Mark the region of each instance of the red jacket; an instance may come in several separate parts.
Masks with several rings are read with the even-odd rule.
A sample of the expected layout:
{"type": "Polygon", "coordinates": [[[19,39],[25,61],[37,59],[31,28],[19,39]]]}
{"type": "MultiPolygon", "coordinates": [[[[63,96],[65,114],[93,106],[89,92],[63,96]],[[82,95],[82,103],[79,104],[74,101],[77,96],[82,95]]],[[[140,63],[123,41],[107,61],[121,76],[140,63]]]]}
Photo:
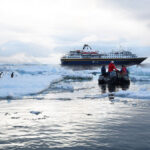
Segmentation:
{"type": "Polygon", "coordinates": [[[114,64],[112,63],[110,63],[108,67],[108,72],[112,72],[115,68],[116,71],[118,71],[114,64]]]}
{"type": "Polygon", "coordinates": [[[122,67],[121,72],[121,73],[126,74],[127,72],[127,71],[126,67],[122,67]]]}

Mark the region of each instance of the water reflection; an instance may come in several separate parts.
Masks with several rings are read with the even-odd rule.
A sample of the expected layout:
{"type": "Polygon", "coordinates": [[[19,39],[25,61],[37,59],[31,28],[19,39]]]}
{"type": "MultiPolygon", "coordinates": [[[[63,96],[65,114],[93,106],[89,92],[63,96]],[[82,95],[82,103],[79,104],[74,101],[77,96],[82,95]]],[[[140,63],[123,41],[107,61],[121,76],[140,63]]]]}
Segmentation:
{"type": "Polygon", "coordinates": [[[114,96],[113,92],[119,91],[121,88],[121,90],[125,90],[129,89],[130,83],[125,83],[127,84],[122,84],[118,85],[114,84],[99,84],[99,86],[101,89],[101,93],[103,93],[103,94],[108,92],[109,93],[108,96],[110,100],[114,99],[115,96],[114,96]]]}
{"type": "Polygon", "coordinates": [[[100,89],[101,87],[101,92],[103,93],[110,92],[114,92],[119,91],[119,89],[125,90],[129,89],[130,83],[125,83],[127,84],[122,84],[118,85],[114,84],[99,84],[100,89]]]}

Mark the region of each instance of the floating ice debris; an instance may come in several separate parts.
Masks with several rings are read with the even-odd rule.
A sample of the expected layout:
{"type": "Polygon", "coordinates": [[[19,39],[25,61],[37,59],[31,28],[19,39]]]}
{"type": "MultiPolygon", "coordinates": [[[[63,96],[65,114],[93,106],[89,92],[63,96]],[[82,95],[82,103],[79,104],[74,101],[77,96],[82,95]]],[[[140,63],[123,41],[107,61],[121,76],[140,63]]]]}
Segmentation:
{"type": "Polygon", "coordinates": [[[101,72],[92,72],[93,75],[101,74],[101,72]]]}
{"type": "Polygon", "coordinates": [[[51,100],[56,100],[69,101],[73,99],[69,98],[54,98],[51,100]]]}
{"type": "Polygon", "coordinates": [[[11,119],[19,119],[21,117],[11,117],[11,119]]]}
{"type": "MultiPolygon", "coordinates": [[[[100,68],[93,70],[86,70],[74,71],[59,66],[45,65],[10,65],[12,66],[6,65],[2,65],[0,69],[4,72],[2,78],[0,78],[0,100],[2,99],[6,99],[8,100],[22,98],[23,96],[27,96],[33,94],[38,95],[36,94],[41,94],[45,89],[49,88],[50,85],[54,83],[60,83],[60,81],[64,80],[64,79],[68,81],[70,79],[73,81],[69,81],[69,83],[76,80],[87,80],[96,79],[97,81],[97,76],[92,75],[95,74],[99,74],[100,70],[100,68]],[[17,75],[14,79],[10,78],[10,74],[12,71],[17,75]]],[[[130,72],[131,81],[140,81],[138,82],[145,81],[149,83],[150,83],[150,72],[149,68],[147,68],[137,67],[133,66],[128,68],[130,72]]],[[[56,90],[58,89],[74,91],[74,88],[70,86],[64,85],[60,85],[60,86],[56,88],[56,90]]],[[[150,97],[150,94],[149,96],[145,90],[146,97],[150,97]]],[[[98,98],[100,97],[95,96],[93,96],[98,98]]],[[[138,96],[139,98],[139,94],[138,92],[138,96]]],[[[129,95],[131,96],[130,92],[129,95]]]]}
{"type": "Polygon", "coordinates": [[[73,86],[69,84],[63,83],[58,83],[60,84],[55,84],[52,86],[51,87],[52,89],[59,90],[68,91],[73,92],[74,90],[73,86]]]}
{"type": "Polygon", "coordinates": [[[145,68],[138,66],[140,67],[133,66],[131,67],[129,67],[130,73],[130,77],[131,81],[135,81],[133,82],[138,81],[149,81],[150,83],[150,77],[149,79],[150,75],[150,71],[149,68],[145,68]]]}
{"type": "Polygon", "coordinates": [[[98,94],[94,95],[86,95],[83,97],[79,97],[77,98],[86,99],[99,99],[104,98],[108,96],[108,94],[98,94]]]}
{"type": "Polygon", "coordinates": [[[77,91],[89,89],[92,89],[96,87],[94,86],[90,86],[92,87],[83,87],[75,89],[77,91]]]}
{"type": "Polygon", "coordinates": [[[110,104],[114,104],[115,102],[115,100],[114,99],[110,99],[108,100],[112,103],[110,104]]]}
{"type": "Polygon", "coordinates": [[[5,114],[5,116],[10,115],[7,111],[5,114]]]}
{"type": "Polygon", "coordinates": [[[129,103],[128,102],[127,100],[122,100],[121,102],[125,104],[129,103]]]}
{"type": "MultiPolygon", "coordinates": [[[[4,71],[4,75],[3,76],[0,80],[0,99],[6,99],[21,98],[24,96],[30,95],[33,94],[38,94],[49,87],[49,85],[53,84],[54,83],[58,83],[63,80],[69,78],[67,79],[78,80],[87,80],[92,79],[93,76],[89,72],[84,70],[78,71],[73,71],[59,66],[43,65],[14,65],[10,67],[6,65],[2,66],[2,71],[4,71]],[[10,74],[12,71],[17,75],[16,78],[11,79],[10,76],[10,74]],[[11,92],[11,96],[10,94],[11,92]]],[[[63,89],[72,89],[69,91],[73,91],[73,88],[63,86],[63,89]]]]}
{"type": "Polygon", "coordinates": [[[150,82],[150,80],[149,76],[130,76],[130,80],[134,82],[139,81],[143,82],[142,81],[150,82]]]}
{"type": "Polygon", "coordinates": [[[34,93],[38,93],[37,94],[41,91],[49,87],[50,83],[56,81],[54,80],[58,81],[59,77],[60,78],[62,77],[58,75],[52,76],[39,75],[35,76],[27,75],[22,75],[24,76],[19,76],[11,80],[10,77],[5,77],[1,78],[0,83],[0,97],[7,99],[13,99],[15,97],[19,97],[32,94],[34,93]]]}
{"type": "Polygon", "coordinates": [[[68,75],[64,76],[64,79],[68,79],[81,80],[90,80],[94,77],[91,75],[68,75]]]}
{"type": "Polygon", "coordinates": [[[32,114],[38,115],[42,113],[39,111],[30,111],[31,115],[32,114]]]}
{"type": "Polygon", "coordinates": [[[150,99],[150,91],[145,89],[141,89],[138,91],[120,91],[115,93],[115,96],[119,97],[123,97],[137,99],[150,99]]]}
{"type": "Polygon", "coordinates": [[[88,116],[92,116],[92,114],[88,113],[89,114],[85,114],[88,116]]]}
{"type": "Polygon", "coordinates": [[[92,74],[87,73],[89,72],[83,71],[68,71],[70,72],[65,72],[67,73],[63,74],[64,79],[68,79],[81,80],[91,80],[93,78],[92,74]]]}
{"type": "Polygon", "coordinates": [[[133,107],[136,107],[138,105],[136,104],[132,104],[133,107]]]}

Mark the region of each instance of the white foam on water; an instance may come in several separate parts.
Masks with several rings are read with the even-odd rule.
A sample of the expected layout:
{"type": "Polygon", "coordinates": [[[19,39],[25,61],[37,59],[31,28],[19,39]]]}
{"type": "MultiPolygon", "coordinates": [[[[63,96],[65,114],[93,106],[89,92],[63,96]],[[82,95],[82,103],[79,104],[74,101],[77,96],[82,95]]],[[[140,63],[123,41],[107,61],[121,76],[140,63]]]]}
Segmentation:
{"type": "Polygon", "coordinates": [[[126,68],[129,70],[129,74],[130,80],[134,82],[139,81],[145,81],[150,82],[150,66],[144,67],[142,65],[140,66],[131,66],[126,68]]]}
{"type": "Polygon", "coordinates": [[[106,93],[104,94],[100,94],[90,95],[86,95],[83,97],[80,98],[84,99],[99,99],[103,98],[108,97],[108,94],[106,93]]]}
{"type": "Polygon", "coordinates": [[[71,70],[67,72],[64,72],[63,76],[67,79],[80,79],[85,80],[83,79],[87,80],[85,79],[91,79],[94,77],[90,74],[88,73],[90,72],[84,71],[73,71],[71,70]]]}
{"type": "Polygon", "coordinates": [[[131,90],[125,91],[119,91],[115,93],[115,96],[120,97],[130,98],[137,99],[150,99],[150,90],[145,88],[141,88],[143,89],[139,89],[138,91],[129,91],[131,90]]]}
{"type": "Polygon", "coordinates": [[[70,84],[64,83],[60,83],[58,84],[54,84],[52,87],[52,89],[56,89],[59,90],[60,88],[60,90],[73,92],[74,91],[74,87],[70,84]]]}

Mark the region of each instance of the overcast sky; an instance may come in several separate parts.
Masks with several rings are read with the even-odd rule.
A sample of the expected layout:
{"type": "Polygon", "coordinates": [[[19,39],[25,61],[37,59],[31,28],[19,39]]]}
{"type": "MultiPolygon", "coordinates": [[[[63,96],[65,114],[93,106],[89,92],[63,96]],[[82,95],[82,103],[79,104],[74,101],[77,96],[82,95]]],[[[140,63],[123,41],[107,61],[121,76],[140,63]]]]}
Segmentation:
{"type": "Polygon", "coordinates": [[[137,54],[143,56],[150,56],[150,0],[0,0],[0,63],[60,63],[60,57],[69,50],[82,48],[83,44],[86,43],[90,45],[94,49],[104,51],[110,51],[113,49],[117,49],[121,45],[122,47],[127,49],[132,48],[132,51],[137,54]]]}

